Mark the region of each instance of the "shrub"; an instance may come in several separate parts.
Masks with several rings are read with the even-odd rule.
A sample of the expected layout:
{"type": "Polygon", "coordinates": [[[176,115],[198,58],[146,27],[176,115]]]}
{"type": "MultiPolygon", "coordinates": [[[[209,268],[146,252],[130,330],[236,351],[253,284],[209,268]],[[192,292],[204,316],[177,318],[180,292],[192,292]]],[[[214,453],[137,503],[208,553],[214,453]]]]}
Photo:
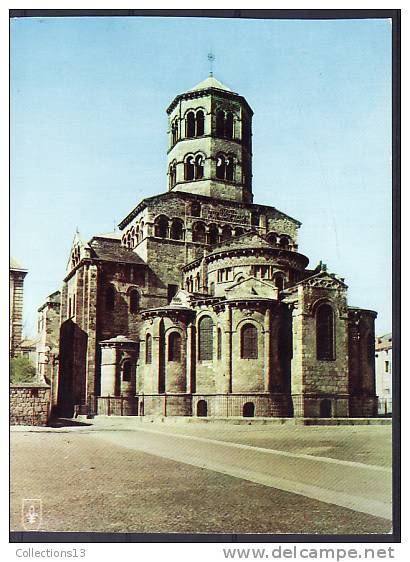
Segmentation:
{"type": "Polygon", "coordinates": [[[21,383],[28,383],[35,382],[36,378],[36,370],[32,363],[25,357],[17,357],[11,359],[10,364],[10,381],[12,384],[21,383]]]}

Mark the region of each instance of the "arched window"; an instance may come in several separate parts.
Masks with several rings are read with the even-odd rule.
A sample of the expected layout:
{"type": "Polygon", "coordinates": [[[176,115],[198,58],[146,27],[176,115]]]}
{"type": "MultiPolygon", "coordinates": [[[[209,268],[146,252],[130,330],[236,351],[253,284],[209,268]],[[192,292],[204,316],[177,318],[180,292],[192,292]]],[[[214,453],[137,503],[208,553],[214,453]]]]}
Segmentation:
{"type": "Polygon", "coordinates": [[[169,168],[169,186],[171,190],[176,184],[176,164],[174,163],[172,163],[169,168]]]}
{"type": "Polygon", "coordinates": [[[225,177],[225,156],[222,154],[218,154],[216,158],[216,177],[219,179],[224,179],[225,177]]]}
{"type": "Polygon", "coordinates": [[[285,248],[287,248],[289,245],[289,238],[286,236],[281,236],[279,240],[279,243],[280,247],[285,248]]]}
{"type": "Polygon", "coordinates": [[[167,217],[163,216],[160,216],[155,219],[155,225],[154,230],[156,238],[157,237],[163,238],[167,238],[168,236],[168,230],[169,222],[167,217]]]}
{"type": "Polygon", "coordinates": [[[222,241],[229,240],[232,236],[232,230],[230,226],[227,225],[222,228],[222,241]]]}
{"type": "Polygon", "coordinates": [[[172,141],[172,145],[175,145],[178,140],[178,121],[176,120],[174,120],[171,126],[172,141]]]}
{"type": "Polygon", "coordinates": [[[281,291],[284,289],[284,285],[285,279],[283,274],[279,273],[277,275],[276,273],[274,278],[275,286],[281,291]]]}
{"type": "Polygon", "coordinates": [[[199,271],[196,275],[195,280],[195,291],[198,292],[199,292],[200,288],[200,276],[199,271]]]}
{"type": "Polygon", "coordinates": [[[216,157],[216,177],[219,179],[225,179],[229,181],[233,181],[234,177],[234,156],[227,156],[222,153],[218,153],[216,157]]]}
{"type": "Polygon", "coordinates": [[[189,181],[194,179],[195,175],[195,163],[194,158],[191,154],[186,158],[184,167],[185,171],[185,180],[189,181]]]}
{"type": "Polygon", "coordinates": [[[266,236],[266,240],[267,240],[269,244],[273,245],[277,245],[277,240],[278,236],[275,232],[271,232],[266,236]]]}
{"type": "Polygon", "coordinates": [[[149,334],[147,334],[146,337],[146,343],[145,356],[145,360],[146,364],[151,364],[152,362],[152,336],[149,334]]]}
{"type": "Polygon", "coordinates": [[[222,331],[220,327],[218,327],[217,334],[217,359],[220,360],[221,360],[222,356],[222,331]]]}
{"type": "Polygon", "coordinates": [[[216,114],[216,134],[219,138],[224,136],[224,123],[225,119],[223,110],[218,110],[216,114]]]}
{"type": "Polygon", "coordinates": [[[184,222],[180,219],[173,219],[172,222],[170,234],[171,239],[178,240],[182,240],[184,236],[183,235],[184,222]]]}
{"type": "Polygon", "coordinates": [[[125,382],[131,382],[132,370],[132,365],[130,361],[124,361],[123,365],[122,366],[122,380],[125,382]]]}
{"type": "Polygon", "coordinates": [[[181,362],[181,335],[177,332],[174,331],[170,333],[168,340],[168,361],[181,362]]]}
{"type": "Polygon", "coordinates": [[[332,308],[329,304],[323,303],[317,308],[316,315],[316,338],[317,360],[334,360],[334,313],[332,308]]]}
{"type": "Polygon", "coordinates": [[[248,359],[258,359],[258,332],[256,327],[252,324],[245,324],[241,330],[241,358],[248,359]]]}
{"type": "Polygon", "coordinates": [[[215,284],[216,283],[212,282],[210,283],[210,287],[209,291],[210,295],[214,295],[215,293],[215,284]]]}
{"type": "Polygon", "coordinates": [[[201,215],[201,204],[198,202],[192,202],[191,207],[191,216],[196,217],[200,217],[201,215]]]}
{"type": "Polygon", "coordinates": [[[131,313],[135,313],[138,312],[139,308],[139,294],[137,290],[133,289],[129,292],[129,309],[131,313]]]}
{"type": "Polygon", "coordinates": [[[259,226],[259,223],[260,219],[258,214],[256,213],[252,213],[251,216],[251,225],[254,226],[259,226]]]}
{"type": "Polygon", "coordinates": [[[186,119],[186,136],[187,138],[191,138],[195,136],[195,113],[191,111],[190,110],[187,114],[186,119]]]}
{"type": "Polygon", "coordinates": [[[208,243],[212,245],[216,244],[218,243],[219,233],[218,228],[215,224],[211,224],[209,227],[208,238],[208,243]]]}
{"type": "Polygon", "coordinates": [[[206,239],[205,226],[202,222],[196,222],[193,228],[192,237],[192,238],[194,242],[198,242],[205,243],[206,239]]]}
{"type": "Polygon", "coordinates": [[[195,158],[195,179],[202,179],[204,174],[204,159],[202,155],[197,155],[195,158]]]}
{"type": "Polygon", "coordinates": [[[196,112],[196,136],[202,136],[204,133],[204,114],[202,110],[196,112]]]}
{"type": "Polygon", "coordinates": [[[105,309],[108,311],[113,311],[115,307],[115,290],[113,286],[109,285],[106,290],[105,295],[105,309]]]}
{"type": "Polygon", "coordinates": [[[226,160],[225,174],[226,180],[231,181],[233,181],[234,177],[234,160],[233,156],[228,156],[226,160]]]}
{"type": "Polygon", "coordinates": [[[209,360],[213,360],[213,322],[210,316],[204,316],[200,321],[198,326],[199,336],[199,361],[209,360]]]}
{"type": "Polygon", "coordinates": [[[255,406],[253,402],[248,402],[244,404],[243,409],[243,417],[254,417],[255,413],[255,406]]]}
{"type": "Polygon", "coordinates": [[[244,234],[244,229],[241,227],[237,227],[236,229],[235,227],[234,233],[235,237],[238,236],[242,236],[240,235],[244,234]]]}
{"type": "Polygon", "coordinates": [[[229,112],[228,112],[225,119],[225,138],[230,139],[234,138],[233,137],[233,129],[234,121],[233,114],[229,112]]]}
{"type": "Polygon", "coordinates": [[[328,399],[323,399],[320,403],[320,417],[328,418],[332,417],[332,405],[330,400],[328,399]]]}
{"type": "Polygon", "coordinates": [[[207,402],[204,400],[199,400],[197,404],[197,417],[206,417],[207,415],[207,402]]]}

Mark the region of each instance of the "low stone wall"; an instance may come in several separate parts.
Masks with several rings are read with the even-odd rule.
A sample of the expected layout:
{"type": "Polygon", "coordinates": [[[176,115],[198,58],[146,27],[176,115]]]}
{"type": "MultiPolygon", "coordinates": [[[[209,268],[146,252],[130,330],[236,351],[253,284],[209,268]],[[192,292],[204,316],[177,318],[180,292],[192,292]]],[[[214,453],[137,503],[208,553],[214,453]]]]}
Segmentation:
{"type": "Polygon", "coordinates": [[[22,384],[14,384],[10,385],[10,425],[33,425],[46,426],[49,418],[50,404],[50,386],[44,384],[32,383],[26,383],[22,384]]]}

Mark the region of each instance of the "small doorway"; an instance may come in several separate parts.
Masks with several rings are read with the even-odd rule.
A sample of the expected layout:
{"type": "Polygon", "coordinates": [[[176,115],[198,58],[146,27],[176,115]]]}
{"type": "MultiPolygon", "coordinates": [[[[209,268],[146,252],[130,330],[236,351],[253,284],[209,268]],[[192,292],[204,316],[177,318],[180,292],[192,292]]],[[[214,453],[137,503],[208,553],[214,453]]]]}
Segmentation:
{"type": "Polygon", "coordinates": [[[255,406],[253,402],[248,402],[244,404],[243,409],[243,417],[254,417],[255,413],[255,406]]]}
{"type": "Polygon", "coordinates": [[[197,404],[197,417],[207,417],[207,402],[204,400],[199,400],[197,404]]]}
{"type": "Polygon", "coordinates": [[[332,416],[332,405],[331,400],[327,399],[323,399],[320,403],[320,417],[327,418],[333,417],[332,416]]]}

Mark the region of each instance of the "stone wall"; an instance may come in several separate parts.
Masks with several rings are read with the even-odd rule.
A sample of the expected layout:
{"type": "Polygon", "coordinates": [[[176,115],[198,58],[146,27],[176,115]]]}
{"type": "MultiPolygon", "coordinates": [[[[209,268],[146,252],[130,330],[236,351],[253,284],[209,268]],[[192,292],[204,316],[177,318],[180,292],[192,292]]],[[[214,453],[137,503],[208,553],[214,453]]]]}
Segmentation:
{"type": "Polygon", "coordinates": [[[10,385],[10,425],[33,425],[46,426],[49,418],[50,404],[50,388],[48,385],[36,384],[25,384],[18,384],[10,385]]]}

